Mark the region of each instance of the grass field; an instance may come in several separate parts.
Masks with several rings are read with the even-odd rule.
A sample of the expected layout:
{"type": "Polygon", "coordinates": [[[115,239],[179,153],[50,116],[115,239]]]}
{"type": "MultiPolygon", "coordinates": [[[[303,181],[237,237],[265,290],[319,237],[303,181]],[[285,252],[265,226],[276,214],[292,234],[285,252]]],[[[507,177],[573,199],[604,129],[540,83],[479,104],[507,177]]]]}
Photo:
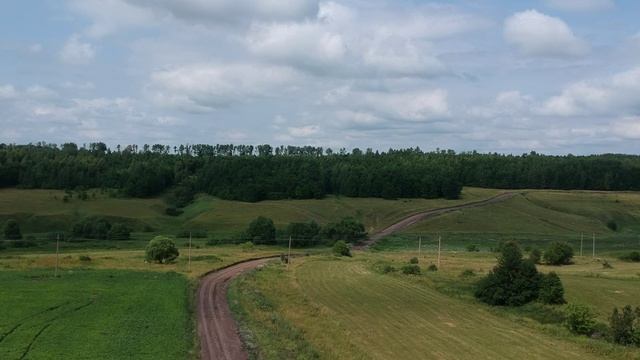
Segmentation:
{"type": "Polygon", "coordinates": [[[59,278],[54,278],[50,272],[32,270],[28,271],[0,271],[0,358],[8,360],[31,359],[181,359],[194,358],[193,324],[191,319],[189,302],[190,290],[186,277],[175,273],[160,273],[108,270],[84,270],[64,271],[59,278]]]}
{"type": "MultiPolygon", "coordinates": [[[[607,358],[632,359],[640,357],[640,351],[571,335],[559,325],[545,325],[533,319],[541,315],[526,313],[526,309],[514,311],[490,308],[475,301],[470,292],[474,279],[462,279],[459,272],[469,267],[482,276],[495,264],[495,257],[485,254],[447,253],[442,260],[442,271],[415,276],[379,273],[374,269],[382,263],[400,265],[414,254],[397,252],[384,254],[357,253],[353,259],[326,257],[297,259],[289,272],[279,266],[272,266],[247,276],[233,285],[237,288],[231,296],[245,333],[256,347],[261,358],[274,359],[301,349],[307,355],[299,358],[350,358],[359,359],[380,358],[494,359],[501,358],[540,358],[574,359],[607,358]],[[287,333],[275,332],[273,319],[286,328],[287,333]]],[[[603,268],[583,258],[575,267],[553,268],[560,273],[565,285],[568,301],[584,303],[593,307],[604,321],[614,306],[629,304],[640,305],[640,276],[630,276],[629,272],[640,273],[640,264],[631,264],[605,273],[603,268]],[[576,271],[585,275],[575,275],[576,271]]],[[[422,260],[423,272],[428,263],[434,261],[432,253],[422,260]]]]}

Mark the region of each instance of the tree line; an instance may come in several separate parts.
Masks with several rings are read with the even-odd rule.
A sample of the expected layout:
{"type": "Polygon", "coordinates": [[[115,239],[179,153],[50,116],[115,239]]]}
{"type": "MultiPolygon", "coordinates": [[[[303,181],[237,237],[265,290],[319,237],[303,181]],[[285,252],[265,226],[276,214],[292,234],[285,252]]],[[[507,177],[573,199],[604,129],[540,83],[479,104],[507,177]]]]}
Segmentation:
{"type": "Polygon", "coordinates": [[[178,207],[185,206],[196,192],[204,192],[224,199],[248,201],[259,201],[267,199],[297,199],[320,198],[330,194],[357,197],[406,198],[458,198],[463,186],[506,188],[609,190],[640,190],[640,156],[613,154],[585,156],[547,156],[533,152],[521,155],[487,154],[472,152],[456,153],[450,149],[424,152],[418,148],[382,151],[354,149],[350,151],[308,146],[226,145],[183,145],[171,147],[159,144],[142,146],[132,145],[110,149],[103,143],[92,143],[88,145],[36,143],[26,145],[0,144],[0,187],[68,189],[89,188],[118,189],[123,195],[135,197],[152,197],[171,189],[170,196],[178,207]]]}

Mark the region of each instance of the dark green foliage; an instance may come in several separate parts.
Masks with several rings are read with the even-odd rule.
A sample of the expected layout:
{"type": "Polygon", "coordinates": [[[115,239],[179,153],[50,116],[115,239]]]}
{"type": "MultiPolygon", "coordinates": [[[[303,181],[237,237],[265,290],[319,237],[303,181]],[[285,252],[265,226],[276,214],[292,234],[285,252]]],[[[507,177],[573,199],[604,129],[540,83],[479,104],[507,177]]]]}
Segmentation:
{"type": "Polygon", "coordinates": [[[640,252],[636,251],[632,251],[619,257],[620,259],[624,261],[635,262],[640,262],[640,252]]]}
{"type": "Polygon", "coordinates": [[[350,217],[347,217],[336,223],[331,223],[325,226],[323,230],[323,235],[326,239],[335,240],[343,240],[347,242],[354,243],[367,239],[367,234],[363,224],[355,219],[350,217]]]}
{"type": "Polygon", "coordinates": [[[535,264],[540,264],[540,262],[542,255],[540,250],[536,248],[535,248],[531,250],[529,254],[529,261],[535,264]]]}
{"type": "Polygon", "coordinates": [[[419,265],[415,264],[408,264],[403,266],[402,266],[401,270],[403,274],[414,275],[419,275],[421,272],[419,265]]]}
{"type": "Polygon", "coordinates": [[[313,220],[306,223],[291,223],[287,226],[286,231],[286,235],[292,238],[292,247],[303,247],[315,244],[320,239],[320,235],[321,227],[313,220]]]}
{"type": "Polygon", "coordinates": [[[561,280],[555,272],[551,272],[545,275],[541,275],[539,293],[538,299],[545,304],[562,304],[566,303],[564,296],[564,289],[561,280]]]}
{"type": "Polygon", "coordinates": [[[411,264],[418,264],[419,262],[418,258],[416,257],[414,257],[410,259],[409,262],[411,264]]]}
{"type": "Polygon", "coordinates": [[[475,293],[476,297],[487,304],[501,306],[520,306],[536,299],[538,296],[540,277],[533,263],[523,260],[521,251],[516,243],[512,242],[507,242],[502,247],[502,251],[498,259],[498,265],[484,278],[479,283],[475,293]]]}
{"type": "Polygon", "coordinates": [[[398,270],[396,268],[392,266],[387,264],[388,265],[383,266],[382,270],[381,270],[383,274],[393,273],[394,272],[398,270]]]}
{"type": "Polygon", "coordinates": [[[340,241],[336,241],[332,248],[332,250],[335,255],[342,256],[346,256],[351,257],[351,253],[349,245],[344,241],[342,240],[338,240],[340,241]]]}
{"type": "Polygon", "coordinates": [[[466,250],[469,252],[479,252],[480,250],[479,246],[475,244],[470,244],[466,246],[466,250]]]}
{"type": "Polygon", "coordinates": [[[191,235],[191,238],[207,238],[207,232],[206,230],[198,229],[195,229],[191,230],[181,230],[177,233],[176,234],[176,238],[189,238],[191,235]]]}
{"type": "Polygon", "coordinates": [[[79,260],[84,262],[88,262],[92,260],[90,256],[86,255],[80,255],[79,258],[79,260]]]}
{"type": "Polygon", "coordinates": [[[431,264],[427,267],[427,271],[433,272],[438,271],[438,267],[435,264],[431,264]]]}
{"type": "Polygon", "coordinates": [[[276,231],[275,226],[272,219],[261,216],[254,220],[250,223],[246,232],[245,236],[256,244],[276,244],[276,231]]]}
{"type": "Polygon", "coordinates": [[[11,242],[12,247],[17,248],[25,248],[36,247],[37,245],[35,241],[31,238],[32,239],[19,240],[15,240],[11,242]]]}
{"type": "Polygon", "coordinates": [[[4,226],[4,238],[8,240],[17,240],[22,239],[22,236],[19,224],[16,220],[12,219],[8,219],[10,220],[7,220],[4,226]]]}
{"type": "Polygon", "coordinates": [[[617,231],[618,229],[618,225],[615,220],[610,220],[608,221],[607,221],[606,225],[609,229],[613,231],[617,231]]]}
{"type": "Polygon", "coordinates": [[[111,226],[111,228],[109,231],[109,239],[116,240],[129,240],[130,238],[131,229],[126,225],[121,223],[116,223],[111,226]]]}
{"type": "Polygon", "coordinates": [[[169,192],[166,197],[166,202],[172,207],[178,208],[182,208],[186,206],[191,203],[194,199],[196,193],[195,180],[193,177],[184,181],[178,185],[169,192]]]}
{"type": "Polygon", "coordinates": [[[640,307],[636,308],[634,312],[631,306],[627,305],[620,312],[617,307],[614,309],[610,318],[610,324],[611,334],[613,342],[624,345],[635,345],[640,346],[640,307]]]}
{"type": "Polygon", "coordinates": [[[173,216],[179,216],[184,212],[174,206],[170,206],[165,209],[165,211],[166,215],[173,216]]]}
{"type": "Polygon", "coordinates": [[[589,307],[581,304],[569,304],[565,310],[565,326],[572,332],[576,334],[590,336],[594,331],[596,327],[595,315],[589,307]]]}
{"type": "Polygon", "coordinates": [[[157,236],[150,240],[146,248],[146,260],[150,262],[154,262],[161,263],[165,264],[173,261],[179,256],[179,252],[175,245],[174,241],[168,237],[164,236],[157,236]]]}
{"type": "Polygon", "coordinates": [[[476,274],[474,270],[472,269],[465,269],[461,272],[460,276],[463,277],[471,277],[476,276],[476,274]]]}
{"type": "Polygon", "coordinates": [[[110,230],[112,226],[110,222],[104,218],[94,216],[85,218],[75,224],[72,231],[74,236],[83,238],[92,239],[108,239],[110,230]]]}
{"type": "Polygon", "coordinates": [[[550,265],[565,265],[570,264],[573,257],[573,250],[570,245],[566,243],[558,242],[553,242],[549,247],[544,253],[543,257],[546,263],[550,265]]]}

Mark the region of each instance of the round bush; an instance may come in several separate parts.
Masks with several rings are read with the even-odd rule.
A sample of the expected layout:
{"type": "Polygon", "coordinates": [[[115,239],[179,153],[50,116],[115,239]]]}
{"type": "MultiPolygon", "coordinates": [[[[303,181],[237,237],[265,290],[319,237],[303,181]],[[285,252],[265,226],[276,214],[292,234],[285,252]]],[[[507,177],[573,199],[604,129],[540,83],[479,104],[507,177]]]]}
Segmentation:
{"type": "Polygon", "coordinates": [[[173,261],[179,256],[179,252],[175,245],[174,241],[168,237],[164,236],[157,236],[150,240],[146,248],[146,260],[151,262],[155,262],[165,264],[173,261]]]}
{"type": "Polygon", "coordinates": [[[347,245],[345,241],[339,240],[334,244],[332,249],[334,254],[340,256],[346,256],[351,257],[350,247],[347,245]]]}
{"type": "Polygon", "coordinates": [[[544,259],[547,264],[552,265],[565,265],[570,264],[573,257],[573,249],[568,244],[559,242],[553,242],[549,247],[544,253],[544,259]]]}
{"type": "Polygon", "coordinates": [[[596,324],[595,315],[589,307],[581,304],[569,304],[565,310],[565,326],[573,333],[590,336],[594,332],[596,324]]]}
{"type": "Polygon", "coordinates": [[[416,264],[407,264],[409,265],[404,265],[401,270],[403,274],[415,275],[419,275],[421,272],[420,267],[416,264]]]}
{"type": "Polygon", "coordinates": [[[274,223],[272,219],[261,216],[251,222],[248,227],[246,231],[246,235],[256,244],[276,244],[276,231],[274,223]]]}
{"type": "Polygon", "coordinates": [[[416,257],[414,257],[410,259],[409,262],[411,264],[418,264],[419,262],[418,258],[416,257]]]}

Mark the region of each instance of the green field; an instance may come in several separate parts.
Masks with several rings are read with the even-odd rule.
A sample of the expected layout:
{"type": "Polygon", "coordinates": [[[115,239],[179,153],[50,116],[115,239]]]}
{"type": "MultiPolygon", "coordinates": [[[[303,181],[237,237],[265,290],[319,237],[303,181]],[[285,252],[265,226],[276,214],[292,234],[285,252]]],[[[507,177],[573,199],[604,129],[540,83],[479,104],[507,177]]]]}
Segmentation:
{"type": "MultiPolygon", "coordinates": [[[[514,313],[507,310],[490,308],[475,301],[469,291],[474,280],[461,279],[459,269],[469,267],[483,273],[495,263],[495,259],[475,254],[463,256],[449,253],[443,261],[443,271],[415,276],[378,273],[375,268],[379,263],[401,264],[412,254],[376,255],[357,254],[353,259],[325,258],[308,258],[297,260],[291,272],[275,265],[246,276],[235,283],[230,297],[241,320],[245,336],[251,340],[258,358],[273,359],[282,358],[286,354],[305,353],[300,358],[320,357],[330,359],[346,358],[361,359],[414,358],[467,359],[528,358],[547,359],[552,355],[554,359],[639,358],[640,351],[618,347],[603,342],[571,335],[559,325],[544,325],[533,319],[524,310],[514,313]]],[[[563,276],[569,301],[579,300],[608,315],[613,307],[629,304],[640,305],[640,277],[625,280],[569,275],[563,276]]],[[[635,271],[640,270],[640,265],[636,264],[635,271]]]]}
{"type": "Polygon", "coordinates": [[[190,299],[191,291],[186,277],[172,272],[162,273],[109,270],[86,270],[64,271],[59,278],[54,278],[50,272],[32,270],[28,271],[0,271],[0,358],[8,360],[23,359],[185,359],[194,357],[193,323],[190,314],[190,299]]]}

